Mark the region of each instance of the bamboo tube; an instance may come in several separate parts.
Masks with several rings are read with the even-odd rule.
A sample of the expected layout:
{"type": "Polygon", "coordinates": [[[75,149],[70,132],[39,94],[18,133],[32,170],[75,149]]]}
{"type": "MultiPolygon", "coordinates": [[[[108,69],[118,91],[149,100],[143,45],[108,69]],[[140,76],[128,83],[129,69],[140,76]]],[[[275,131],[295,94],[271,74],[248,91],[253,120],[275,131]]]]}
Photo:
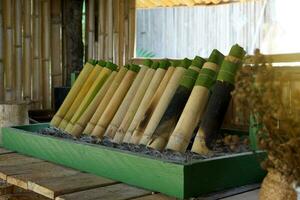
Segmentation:
{"type": "Polygon", "coordinates": [[[152,63],[152,61],[150,60],[146,60],[143,65],[142,65],[140,70],[125,97],[114,116],[111,121],[105,133],[105,137],[113,138],[115,133],[116,133],[117,129],[121,123],[125,115],[132,100],[136,94],[137,91],[145,75],[152,63]]]}
{"type": "Polygon", "coordinates": [[[113,62],[118,63],[119,63],[118,58],[119,60],[119,55],[118,57],[119,51],[119,22],[120,24],[119,17],[119,5],[121,0],[113,0],[113,62]]]}
{"type": "Polygon", "coordinates": [[[106,44],[107,49],[106,49],[108,60],[113,61],[113,0],[107,0],[107,20],[106,24],[107,38],[107,46],[106,44]]]}
{"type": "Polygon", "coordinates": [[[95,33],[95,14],[94,10],[95,4],[94,0],[88,0],[88,26],[87,24],[88,32],[88,59],[93,59],[94,57],[94,51],[95,33]]]}
{"type": "Polygon", "coordinates": [[[0,4],[0,102],[4,102],[5,97],[4,88],[4,74],[3,57],[3,42],[4,44],[3,31],[3,1],[1,1],[0,4]]]}
{"type": "MultiPolygon", "coordinates": [[[[166,73],[157,90],[151,99],[151,100],[147,106],[145,106],[145,110],[140,111],[140,116],[137,116],[137,119],[136,124],[132,129],[132,135],[130,139],[130,143],[137,144],[138,144],[142,136],[142,132],[136,130],[141,129],[142,123],[143,120],[145,124],[149,123],[145,120],[149,120],[153,114],[154,111],[159,101],[169,82],[172,77],[175,70],[180,64],[180,62],[178,61],[173,61],[171,65],[168,69],[166,73]],[[146,115],[147,117],[149,119],[146,119],[146,115]]],[[[126,137],[126,141],[129,140],[126,137]]]]}
{"type": "Polygon", "coordinates": [[[182,113],[174,130],[169,139],[166,149],[168,149],[179,152],[184,153],[186,150],[192,137],[192,135],[196,127],[200,120],[209,98],[209,91],[216,79],[216,75],[223,60],[224,56],[217,50],[213,50],[208,60],[204,65],[197,79],[196,83],[186,104],[182,113]]]}
{"type": "Polygon", "coordinates": [[[98,5],[98,59],[106,59],[104,55],[105,53],[105,34],[105,30],[106,24],[105,26],[106,20],[107,11],[106,8],[106,0],[99,0],[98,5]]]}
{"type": "Polygon", "coordinates": [[[5,52],[4,59],[4,64],[5,70],[4,68],[5,74],[5,100],[8,101],[13,101],[14,99],[14,89],[13,60],[13,39],[12,18],[12,1],[10,0],[3,0],[3,12],[4,34],[4,54],[5,52]]]}
{"type": "Polygon", "coordinates": [[[69,133],[71,132],[74,125],[78,120],[84,112],[88,106],[92,101],[97,94],[108,78],[112,71],[116,70],[117,68],[118,67],[114,64],[110,62],[107,62],[106,66],[103,68],[95,80],[93,84],[92,84],[84,98],[82,100],[79,106],[71,119],[68,124],[65,130],[65,131],[69,133]]]}
{"type": "Polygon", "coordinates": [[[103,135],[108,125],[114,116],[119,107],[122,102],[122,101],[128,90],[132,84],[136,76],[136,75],[140,69],[140,67],[136,65],[131,65],[129,71],[127,72],[120,85],[114,94],[111,100],[108,104],[106,108],[100,118],[92,133],[92,136],[96,136],[100,138],[102,138],[103,135]]]}
{"type": "Polygon", "coordinates": [[[107,105],[112,98],[112,97],[119,86],[128,70],[129,66],[127,65],[120,69],[114,80],[111,84],[110,88],[109,89],[103,98],[103,99],[95,111],[93,115],[85,128],[83,132],[85,134],[91,134],[96,125],[105,109],[107,105]]]}
{"type": "Polygon", "coordinates": [[[116,76],[117,72],[115,71],[113,71],[106,81],[103,86],[92,101],[84,112],[78,120],[74,125],[70,134],[76,136],[76,137],[80,135],[93,115],[98,106],[101,102],[105,94],[108,90],[111,84],[114,80],[116,76]]]}
{"type": "Polygon", "coordinates": [[[61,30],[61,0],[52,0],[51,3],[51,69],[52,87],[58,87],[63,85],[62,68],[61,61],[62,49],[61,36],[60,38],[61,30]]]}
{"type": "Polygon", "coordinates": [[[130,0],[129,3],[129,56],[128,60],[129,59],[133,58],[135,54],[134,52],[135,48],[136,40],[135,33],[136,35],[136,0],[130,0]]]}
{"type": "Polygon", "coordinates": [[[124,19],[124,10],[125,4],[123,0],[121,0],[119,4],[119,42],[118,51],[119,49],[118,60],[119,61],[118,63],[119,65],[123,65],[124,63],[124,19]]]}
{"type": "Polygon", "coordinates": [[[83,86],[87,80],[90,74],[93,70],[94,69],[93,65],[87,62],[84,66],[81,72],[75,82],[73,86],[66,97],[63,103],[60,107],[56,114],[54,116],[50,123],[50,125],[55,126],[53,127],[58,127],[60,123],[68,111],[74,101],[76,97],[79,93],[83,86]]]}
{"type": "Polygon", "coordinates": [[[24,6],[24,100],[27,102],[31,101],[31,1],[27,1],[24,6]]]}
{"type": "Polygon", "coordinates": [[[32,88],[32,99],[35,104],[35,108],[37,109],[41,109],[42,91],[42,86],[41,88],[42,83],[41,54],[41,5],[41,1],[39,0],[34,0],[33,3],[33,34],[33,49],[32,47],[33,53],[33,59],[32,88]]]}
{"type": "Polygon", "coordinates": [[[140,84],[134,97],[130,103],[130,104],[126,113],[118,128],[117,132],[115,132],[116,134],[113,139],[113,142],[117,143],[121,143],[122,142],[126,132],[129,127],[132,120],[136,112],[145,93],[160,63],[156,62],[155,62],[147,71],[143,79],[140,84]]]}
{"type": "Polygon", "coordinates": [[[168,141],[170,135],[174,129],[179,118],[184,108],[193,88],[198,75],[202,67],[206,60],[200,57],[196,56],[193,61],[192,64],[185,73],[181,79],[178,87],[161,119],[155,131],[154,132],[152,137],[147,146],[153,149],[159,150],[160,151],[164,149],[168,141]]]}
{"type": "Polygon", "coordinates": [[[64,130],[71,119],[79,106],[82,100],[86,95],[91,86],[96,79],[97,77],[100,73],[104,65],[105,67],[106,63],[104,61],[104,63],[100,65],[96,65],[91,72],[86,80],[84,84],[80,90],[77,94],[75,99],[65,115],[59,126],[60,129],[64,130]]]}
{"type": "Polygon", "coordinates": [[[51,91],[51,81],[50,77],[51,73],[50,48],[50,1],[48,0],[43,0],[42,3],[42,31],[43,40],[42,47],[42,55],[43,75],[43,108],[46,109],[50,109],[51,107],[51,96],[52,98],[51,91]]]}
{"type": "Polygon", "coordinates": [[[192,152],[200,154],[208,154],[213,146],[214,141],[222,124],[229,104],[231,99],[231,93],[234,88],[234,81],[236,72],[242,62],[242,60],[246,53],[243,48],[238,45],[234,45],[231,49],[228,56],[226,56],[221,66],[220,72],[219,72],[216,83],[214,87],[206,109],[204,113],[203,117],[192,148],[192,152]]]}
{"type": "Polygon", "coordinates": [[[15,69],[16,67],[15,76],[17,81],[16,82],[16,88],[15,86],[16,92],[16,98],[17,102],[21,102],[22,100],[22,85],[23,80],[22,75],[23,77],[22,70],[22,8],[22,1],[20,0],[15,0],[15,5],[14,3],[15,8],[15,12],[14,22],[15,20],[14,27],[15,31],[14,32],[14,36],[15,56],[15,69]]]}
{"type": "MultiPolygon", "coordinates": [[[[146,110],[153,96],[157,90],[160,84],[165,76],[167,69],[170,65],[170,62],[167,60],[162,60],[164,61],[160,61],[159,67],[156,71],[142,100],[130,124],[129,128],[128,128],[123,140],[123,143],[129,143],[131,138],[131,136],[134,130],[140,121],[146,110]]],[[[168,70],[168,72],[173,72],[173,70],[168,70]]],[[[175,69],[174,67],[171,68],[175,69]]]]}
{"type": "Polygon", "coordinates": [[[137,131],[143,133],[143,135],[141,139],[140,144],[147,145],[153,134],[169,104],[179,85],[182,77],[187,70],[186,68],[190,66],[191,65],[191,61],[189,59],[185,58],[182,62],[180,66],[175,69],[174,73],[161,97],[161,98],[156,107],[153,113],[153,114],[149,120],[147,119],[147,115],[144,120],[139,124],[142,126],[137,127],[137,131]],[[144,125],[144,121],[148,121],[148,123],[144,125]]]}

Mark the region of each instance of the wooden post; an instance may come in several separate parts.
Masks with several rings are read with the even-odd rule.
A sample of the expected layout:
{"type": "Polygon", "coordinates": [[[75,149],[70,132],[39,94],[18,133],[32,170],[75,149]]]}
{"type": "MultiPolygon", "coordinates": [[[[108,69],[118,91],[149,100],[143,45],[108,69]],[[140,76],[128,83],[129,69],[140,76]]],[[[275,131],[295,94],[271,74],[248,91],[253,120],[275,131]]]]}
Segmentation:
{"type": "Polygon", "coordinates": [[[98,59],[106,59],[105,56],[106,44],[105,40],[106,36],[106,31],[105,33],[106,25],[107,14],[106,5],[106,0],[99,0],[98,5],[98,59]]]}
{"type": "Polygon", "coordinates": [[[51,71],[50,58],[51,60],[50,53],[50,4],[50,0],[42,0],[42,41],[43,39],[42,46],[42,56],[43,76],[43,108],[45,109],[49,109],[52,107],[51,104],[51,78],[50,80],[51,71]]]}
{"type": "Polygon", "coordinates": [[[4,55],[5,85],[5,100],[8,101],[13,101],[14,99],[14,87],[13,60],[13,39],[12,18],[12,3],[14,3],[10,0],[3,0],[3,8],[4,36],[4,55]]]}
{"type": "Polygon", "coordinates": [[[15,76],[17,81],[16,82],[15,93],[16,91],[16,98],[17,102],[23,101],[22,100],[22,87],[23,83],[22,62],[22,0],[15,0],[15,2],[14,7],[15,7],[14,11],[15,15],[14,20],[15,21],[14,26],[14,37],[15,57],[15,69],[16,67],[15,76]]]}
{"type": "Polygon", "coordinates": [[[87,24],[88,31],[87,29],[88,35],[88,47],[87,59],[93,59],[94,57],[94,51],[95,33],[95,11],[94,13],[95,7],[95,1],[93,0],[88,0],[88,20],[87,24]]]}
{"type": "Polygon", "coordinates": [[[3,34],[3,0],[1,0],[0,3],[0,102],[3,102],[5,98],[4,85],[4,74],[3,57],[3,45],[4,41],[3,34]]]}
{"type": "Polygon", "coordinates": [[[61,32],[61,24],[62,20],[61,13],[61,0],[52,0],[51,3],[51,70],[52,84],[52,88],[62,86],[63,84],[61,57],[62,53],[61,32]]]}
{"type": "Polygon", "coordinates": [[[32,89],[32,99],[34,104],[34,108],[37,109],[41,109],[43,96],[42,86],[41,86],[43,82],[42,78],[43,76],[42,72],[41,57],[41,41],[42,43],[41,36],[41,0],[34,0],[33,3],[33,54],[33,58],[32,89]]]}

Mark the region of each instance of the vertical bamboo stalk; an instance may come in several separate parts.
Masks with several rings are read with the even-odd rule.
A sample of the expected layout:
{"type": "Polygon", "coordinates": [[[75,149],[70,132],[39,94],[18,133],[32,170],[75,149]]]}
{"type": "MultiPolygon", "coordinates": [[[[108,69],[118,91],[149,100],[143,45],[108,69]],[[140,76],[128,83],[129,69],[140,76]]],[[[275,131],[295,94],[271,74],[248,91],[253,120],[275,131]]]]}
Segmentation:
{"type": "Polygon", "coordinates": [[[26,1],[24,7],[24,99],[26,102],[30,102],[31,100],[31,1],[26,1]]]}
{"type": "Polygon", "coordinates": [[[106,4],[106,0],[99,0],[98,5],[98,59],[106,59],[105,56],[105,47],[106,45],[105,40],[106,36],[105,35],[106,21],[107,15],[106,4]]]}
{"type": "Polygon", "coordinates": [[[107,47],[105,51],[107,51],[107,59],[111,61],[113,61],[113,1],[111,0],[107,0],[107,13],[106,30],[106,35],[107,33],[106,42],[106,47],[107,47]]]}
{"type": "Polygon", "coordinates": [[[41,102],[43,97],[41,84],[42,86],[42,78],[41,57],[41,7],[41,1],[39,0],[34,0],[33,7],[33,55],[33,59],[32,88],[32,98],[35,105],[35,109],[41,109],[41,102]]]}
{"type": "Polygon", "coordinates": [[[61,59],[62,52],[61,33],[61,24],[62,20],[61,15],[61,0],[52,0],[51,3],[51,68],[52,88],[62,86],[63,84],[62,70],[61,59]]]}
{"type": "Polygon", "coordinates": [[[83,132],[85,134],[91,134],[93,130],[103,113],[107,105],[113,96],[123,79],[128,70],[129,65],[126,66],[121,68],[115,78],[100,104],[98,106],[83,132]]]}
{"type": "Polygon", "coordinates": [[[88,31],[88,53],[87,58],[90,59],[94,58],[94,51],[95,33],[95,11],[94,13],[95,1],[93,0],[88,0],[88,27],[87,25],[88,31]]]}
{"type": "Polygon", "coordinates": [[[136,0],[130,0],[129,5],[129,56],[128,60],[129,60],[134,57],[135,53],[134,54],[135,49],[136,39],[135,34],[136,36],[136,0]]]}
{"type": "Polygon", "coordinates": [[[4,53],[5,81],[5,100],[8,101],[13,101],[14,99],[13,89],[14,85],[13,62],[13,42],[12,11],[12,3],[14,3],[10,0],[3,0],[3,8],[4,36],[4,53]]]}
{"type": "Polygon", "coordinates": [[[50,1],[48,0],[43,0],[42,3],[42,32],[43,37],[42,54],[43,75],[43,108],[48,109],[52,108],[51,107],[51,87],[52,83],[50,78],[51,74],[50,51],[50,1]]]}
{"type": "Polygon", "coordinates": [[[3,102],[5,98],[4,87],[4,74],[3,57],[3,45],[4,41],[3,34],[3,0],[1,0],[0,3],[0,102],[3,102]]]}
{"type": "Polygon", "coordinates": [[[129,62],[129,57],[130,59],[129,52],[129,10],[130,10],[129,8],[130,0],[124,0],[124,51],[125,63],[129,62]]]}
{"type": "Polygon", "coordinates": [[[22,0],[15,0],[15,14],[14,21],[15,19],[14,28],[14,37],[15,57],[15,69],[16,67],[15,76],[17,81],[16,82],[16,98],[17,102],[23,101],[22,100],[22,79],[23,81],[22,72],[22,0]]]}
{"type": "Polygon", "coordinates": [[[119,4],[119,42],[118,51],[119,49],[118,57],[118,63],[121,67],[124,63],[124,21],[125,23],[124,14],[124,0],[121,0],[119,4]]]}
{"type": "Polygon", "coordinates": [[[118,58],[119,60],[119,22],[120,24],[119,17],[120,13],[119,12],[120,6],[119,8],[120,0],[114,0],[113,3],[113,62],[115,63],[119,63],[118,58]]]}
{"type": "Polygon", "coordinates": [[[105,137],[113,138],[125,115],[132,100],[136,94],[137,91],[139,86],[152,63],[152,61],[148,60],[148,64],[144,63],[144,65],[142,65],[135,79],[123,100],[115,114],[110,122],[110,123],[105,133],[105,137]]]}

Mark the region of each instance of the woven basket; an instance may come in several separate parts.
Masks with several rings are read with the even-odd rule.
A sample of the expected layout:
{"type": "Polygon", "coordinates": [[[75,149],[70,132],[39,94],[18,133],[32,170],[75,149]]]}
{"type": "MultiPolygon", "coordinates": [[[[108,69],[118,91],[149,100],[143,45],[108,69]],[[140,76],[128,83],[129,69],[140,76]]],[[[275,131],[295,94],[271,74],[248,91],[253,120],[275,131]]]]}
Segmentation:
{"type": "Polygon", "coordinates": [[[264,179],[261,188],[260,192],[259,197],[260,200],[297,200],[297,195],[291,184],[288,183],[285,176],[284,176],[280,173],[274,170],[270,170],[267,175],[264,179]]]}

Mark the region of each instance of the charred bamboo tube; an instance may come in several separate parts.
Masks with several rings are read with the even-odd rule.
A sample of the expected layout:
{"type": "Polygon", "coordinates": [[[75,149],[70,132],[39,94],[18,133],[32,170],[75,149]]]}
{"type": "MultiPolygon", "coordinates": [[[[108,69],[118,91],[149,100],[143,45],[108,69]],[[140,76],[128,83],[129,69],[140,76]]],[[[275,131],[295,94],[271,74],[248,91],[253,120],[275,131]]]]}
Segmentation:
{"type": "MultiPolygon", "coordinates": [[[[132,132],[129,143],[136,144],[138,144],[142,136],[142,132],[136,130],[138,130],[142,128],[142,121],[144,121],[144,124],[147,124],[153,114],[154,111],[159,101],[169,82],[173,75],[175,70],[181,63],[180,61],[173,61],[167,71],[163,79],[159,85],[159,86],[148,104],[145,103],[145,107],[140,109],[144,109],[137,113],[138,116],[134,118],[136,118],[133,122],[137,123],[133,125],[131,130],[128,130],[132,132]],[[147,120],[146,118],[147,115],[147,120]]],[[[127,136],[126,141],[123,142],[127,142],[129,136],[127,136]]]]}
{"type": "Polygon", "coordinates": [[[150,69],[148,69],[134,97],[131,102],[125,115],[119,127],[118,128],[117,132],[115,132],[116,134],[113,139],[113,142],[117,143],[121,143],[130,124],[136,112],[145,93],[159,65],[159,63],[158,62],[154,62],[150,69]]]}
{"type": "Polygon", "coordinates": [[[92,101],[88,106],[87,108],[78,120],[74,125],[70,134],[77,137],[78,136],[80,135],[86,126],[88,122],[93,115],[98,106],[101,102],[105,94],[108,90],[111,84],[114,80],[116,76],[117,72],[115,71],[113,71],[106,81],[103,86],[92,101]]]}
{"type": "Polygon", "coordinates": [[[71,119],[67,126],[65,130],[68,134],[69,133],[72,131],[74,125],[78,120],[97,94],[108,78],[112,71],[116,70],[117,68],[118,67],[114,64],[110,62],[107,62],[106,66],[102,69],[100,73],[97,77],[87,93],[83,99],[80,105],[71,119]]]}
{"type": "Polygon", "coordinates": [[[152,137],[147,146],[160,151],[164,149],[168,141],[170,135],[174,129],[179,118],[190,95],[193,88],[198,75],[202,67],[206,60],[198,56],[196,56],[191,65],[185,73],[181,80],[179,85],[177,89],[161,119],[152,137]]]}
{"type": "Polygon", "coordinates": [[[170,74],[170,72],[174,72],[175,67],[170,67],[173,69],[168,70],[166,69],[170,66],[170,62],[167,60],[162,60],[164,61],[160,61],[159,66],[154,75],[140,104],[125,135],[123,141],[123,143],[129,143],[131,138],[131,136],[134,130],[140,121],[146,110],[153,96],[157,90],[166,73],[167,72],[169,72],[166,76],[170,74]]]}
{"type": "Polygon", "coordinates": [[[214,87],[206,109],[203,116],[201,123],[192,147],[192,152],[200,154],[208,154],[212,148],[215,140],[218,134],[218,132],[222,124],[229,104],[231,99],[231,93],[234,89],[234,85],[235,75],[238,68],[242,65],[242,60],[246,53],[243,48],[236,44],[231,49],[228,56],[226,56],[221,66],[217,79],[216,83],[214,87]]]}
{"type": "Polygon", "coordinates": [[[102,138],[105,131],[105,130],[114,116],[118,109],[123,99],[127,92],[129,88],[135,86],[131,83],[133,83],[140,69],[141,68],[137,65],[133,65],[132,63],[129,70],[126,74],[120,85],[113,96],[111,100],[108,104],[106,108],[100,118],[92,133],[92,136],[96,136],[97,137],[102,138]]]}
{"type": "Polygon", "coordinates": [[[117,74],[116,77],[112,83],[100,104],[99,104],[95,110],[93,115],[85,128],[83,132],[85,134],[91,134],[96,125],[105,109],[107,105],[111,99],[117,89],[118,88],[126,73],[128,71],[129,65],[125,65],[127,66],[122,67],[117,74]]]}
{"type": "Polygon", "coordinates": [[[209,97],[209,91],[212,85],[215,83],[216,75],[223,60],[224,56],[217,50],[213,50],[213,51],[208,59],[208,62],[206,62],[200,72],[194,87],[179,119],[173,132],[170,137],[166,148],[174,151],[184,153],[186,150],[192,137],[192,135],[200,119],[207,104],[209,97]]]}
{"type": "Polygon", "coordinates": [[[76,97],[71,106],[64,117],[59,126],[60,129],[64,130],[73,116],[77,109],[79,107],[82,100],[88,92],[88,91],[95,80],[100,73],[103,67],[105,62],[104,61],[103,65],[97,65],[95,66],[82,87],[76,97]]]}
{"type": "Polygon", "coordinates": [[[187,69],[191,64],[191,60],[185,58],[182,62],[180,66],[175,69],[174,73],[167,86],[151,117],[148,121],[146,116],[145,120],[149,122],[146,124],[148,125],[144,124],[144,120],[139,124],[142,126],[137,127],[137,131],[143,133],[143,135],[139,144],[147,145],[147,144],[150,140],[161,119],[177,89],[180,83],[180,81],[182,77],[187,70],[187,69]]]}
{"type": "Polygon", "coordinates": [[[74,100],[84,84],[88,78],[94,67],[93,66],[91,63],[87,62],[84,66],[81,72],[78,77],[73,86],[69,92],[63,103],[57,112],[54,116],[50,123],[50,125],[55,126],[53,127],[58,127],[60,123],[71,106],[74,100]]]}
{"type": "Polygon", "coordinates": [[[113,117],[109,125],[106,130],[105,135],[107,137],[113,138],[114,134],[116,133],[117,129],[121,123],[127,111],[132,100],[136,94],[137,91],[147,72],[151,66],[153,62],[150,60],[146,60],[143,65],[142,65],[140,70],[125,97],[114,116],[113,117]]]}

